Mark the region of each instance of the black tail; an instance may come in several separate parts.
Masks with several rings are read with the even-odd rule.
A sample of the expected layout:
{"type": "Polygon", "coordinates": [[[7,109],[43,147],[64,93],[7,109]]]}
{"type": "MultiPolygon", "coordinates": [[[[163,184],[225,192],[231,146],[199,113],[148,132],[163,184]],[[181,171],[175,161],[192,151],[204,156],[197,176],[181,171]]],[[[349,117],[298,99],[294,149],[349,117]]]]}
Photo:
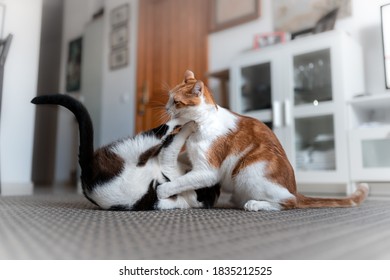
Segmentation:
{"type": "Polygon", "coordinates": [[[35,97],[31,102],[34,104],[48,104],[59,105],[64,107],[71,111],[75,116],[78,122],[79,126],[80,143],[79,150],[79,162],[81,169],[81,178],[83,187],[88,189],[91,184],[93,176],[92,168],[93,162],[94,149],[93,144],[93,127],[91,118],[87,110],[80,102],[73,98],[67,95],[61,94],[56,94],[52,95],[46,95],[35,97]]]}

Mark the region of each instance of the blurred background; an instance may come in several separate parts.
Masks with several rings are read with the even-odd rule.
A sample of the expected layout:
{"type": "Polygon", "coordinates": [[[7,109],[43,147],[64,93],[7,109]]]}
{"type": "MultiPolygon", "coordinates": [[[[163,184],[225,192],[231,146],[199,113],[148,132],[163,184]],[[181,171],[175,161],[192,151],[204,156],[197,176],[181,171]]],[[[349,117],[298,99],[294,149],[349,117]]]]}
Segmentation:
{"type": "MultiPolygon", "coordinates": [[[[390,154],[387,160],[389,115],[383,112],[383,106],[390,104],[385,79],[381,7],[390,2],[379,0],[273,0],[82,0],[0,0],[0,33],[3,40],[12,33],[12,40],[5,60],[1,102],[1,194],[31,193],[36,185],[52,190],[57,187],[68,186],[75,190],[78,174],[77,156],[78,142],[78,127],[73,116],[64,109],[53,107],[34,107],[29,101],[37,95],[59,93],[69,94],[83,102],[91,113],[94,122],[96,147],[150,128],[161,123],[161,106],[165,104],[168,89],[181,82],[185,70],[190,69],[212,89],[218,103],[233,110],[259,118],[272,128],[281,140],[297,172],[297,178],[303,191],[315,192],[313,185],[327,185],[329,192],[350,191],[351,181],[389,182],[390,154]],[[385,122],[372,130],[377,137],[371,142],[363,136],[371,133],[356,128],[385,122]],[[351,135],[362,140],[351,143],[351,135]],[[375,119],[377,110],[381,112],[379,120],[375,119]],[[356,101],[357,95],[364,99],[356,101]]],[[[386,184],[379,192],[387,193],[386,184]]]]}

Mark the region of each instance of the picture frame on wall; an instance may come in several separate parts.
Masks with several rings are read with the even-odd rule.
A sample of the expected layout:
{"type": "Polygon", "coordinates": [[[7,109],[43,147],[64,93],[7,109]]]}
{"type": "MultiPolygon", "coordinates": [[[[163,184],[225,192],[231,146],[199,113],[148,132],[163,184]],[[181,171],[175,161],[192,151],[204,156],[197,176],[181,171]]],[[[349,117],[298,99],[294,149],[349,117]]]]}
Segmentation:
{"type": "Polygon", "coordinates": [[[111,48],[113,49],[117,49],[124,46],[128,41],[128,29],[127,25],[123,25],[125,26],[121,26],[111,31],[111,36],[110,34],[111,40],[111,48]]]}
{"type": "Polygon", "coordinates": [[[229,28],[238,25],[254,20],[260,17],[261,13],[260,4],[260,0],[210,0],[210,22],[209,31],[214,32],[229,28]]]}
{"type": "Polygon", "coordinates": [[[110,57],[110,69],[113,70],[125,67],[128,63],[128,49],[125,47],[115,50],[112,51],[110,57]]]}
{"type": "Polygon", "coordinates": [[[337,19],[341,19],[349,17],[352,15],[352,0],[297,0],[293,1],[289,0],[273,0],[272,4],[274,31],[282,31],[292,33],[296,33],[300,36],[299,32],[302,34],[309,33],[311,28],[313,28],[324,15],[337,8],[338,8],[337,19]]]}
{"type": "Polygon", "coordinates": [[[68,49],[68,54],[66,70],[66,92],[75,92],[80,91],[81,87],[81,70],[82,64],[81,66],[82,58],[82,44],[83,40],[82,37],[73,40],[69,42],[68,49]]]}
{"type": "Polygon", "coordinates": [[[110,15],[111,30],[110,37],[110,45],[109,64],[110,70],[117,70],[121,68],[126,67],[129,63],[129,32],[130,10],[130,6],[128,3],[119,6],[111,10],[110,15]]]}
{"type": "Polygon", "coordinates": [[[111,25],[113,29],[123,25],[127,25],[129,17],[129,4],[124,4],[112,10],[111,13],[110,17],[111,21],[111,25]]]}
{"type": "Polygon", "coordinates": [[[291,34],[291,39],[293,40],[297,38],[304,37],[308,35],[316,34],[319,33],[331,30],[333,30],[337,19],[337,15],[339,10],[339,8],[335,8],[320,18],[315,25],[311,28],[307,28],[303,30],[298,31],[291,34]]]}

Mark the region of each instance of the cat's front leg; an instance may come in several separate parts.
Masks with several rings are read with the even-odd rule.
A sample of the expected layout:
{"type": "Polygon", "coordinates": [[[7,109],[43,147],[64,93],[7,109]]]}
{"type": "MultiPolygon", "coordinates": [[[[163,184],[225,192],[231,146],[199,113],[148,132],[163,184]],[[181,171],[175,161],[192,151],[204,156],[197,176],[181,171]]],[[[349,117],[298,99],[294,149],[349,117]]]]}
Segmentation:
{"type": "Polygon", "coordinates": [[[172,180],[180,176],[185,173],[185,171],[178,162],[178,158],[179,154],[187,139],[197,128],[196,123],[192,121],[183,125],[179,132],[175,135],[172,135],[171,141],[166,141],[163,145],[163,147],[158,157],[162,173],[166,176],[172,180]]]}
{"type": "Polygon", "coordinates": [[[167,198],[181,193],[187,191],[191,190],[195,190],[209,186],[214,186],[219,182],[218,175],[216,171],[208,170],[193,170],[188,173],[170,182],[167,182],[158,186],[157,191],[157,195],[159,199],[167,198]]]}
{"type": "Polygon", "coordinates": [[[175,118],[177,119],[172,119],[170,120],[165,124],[168,128],[163,139],[170,135],[177,127],[180,127],[189,122],[189,120],[182,119],[180,118],[175,118]]]}

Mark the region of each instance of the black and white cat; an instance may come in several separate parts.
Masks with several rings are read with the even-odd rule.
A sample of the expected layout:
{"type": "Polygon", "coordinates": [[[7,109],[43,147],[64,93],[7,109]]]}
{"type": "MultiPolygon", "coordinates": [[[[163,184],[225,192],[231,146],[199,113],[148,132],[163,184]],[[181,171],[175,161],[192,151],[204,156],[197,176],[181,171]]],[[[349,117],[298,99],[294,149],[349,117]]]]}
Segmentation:
{"type": "Polygon", "coordinates": [[[134,137],[117,141],[94,151],[93,142],[93,125],[87,109],[78,101],[68,95],[56,94],[36,97],[31,102],[35,104],[51,104],[63,106],[71,111],[78,121],[80,134],[79,159],[81,170],[81,179],[83,192],[86,198],[103,209],[114,210],[143,210],[212,207],[216,202],[220,193],[220,185],[206,186],[202,189],[194,191],[188,191],[166,199],[158,199],[156,190],[160,184],[173,180],[185,174],[191,168],[183,161],[179,160],[180,151],[186,140],[195,128],[192,121],[180,127],[175,125],[175,121],[169,122],[149,131],[141,133],[134,137]]]}

